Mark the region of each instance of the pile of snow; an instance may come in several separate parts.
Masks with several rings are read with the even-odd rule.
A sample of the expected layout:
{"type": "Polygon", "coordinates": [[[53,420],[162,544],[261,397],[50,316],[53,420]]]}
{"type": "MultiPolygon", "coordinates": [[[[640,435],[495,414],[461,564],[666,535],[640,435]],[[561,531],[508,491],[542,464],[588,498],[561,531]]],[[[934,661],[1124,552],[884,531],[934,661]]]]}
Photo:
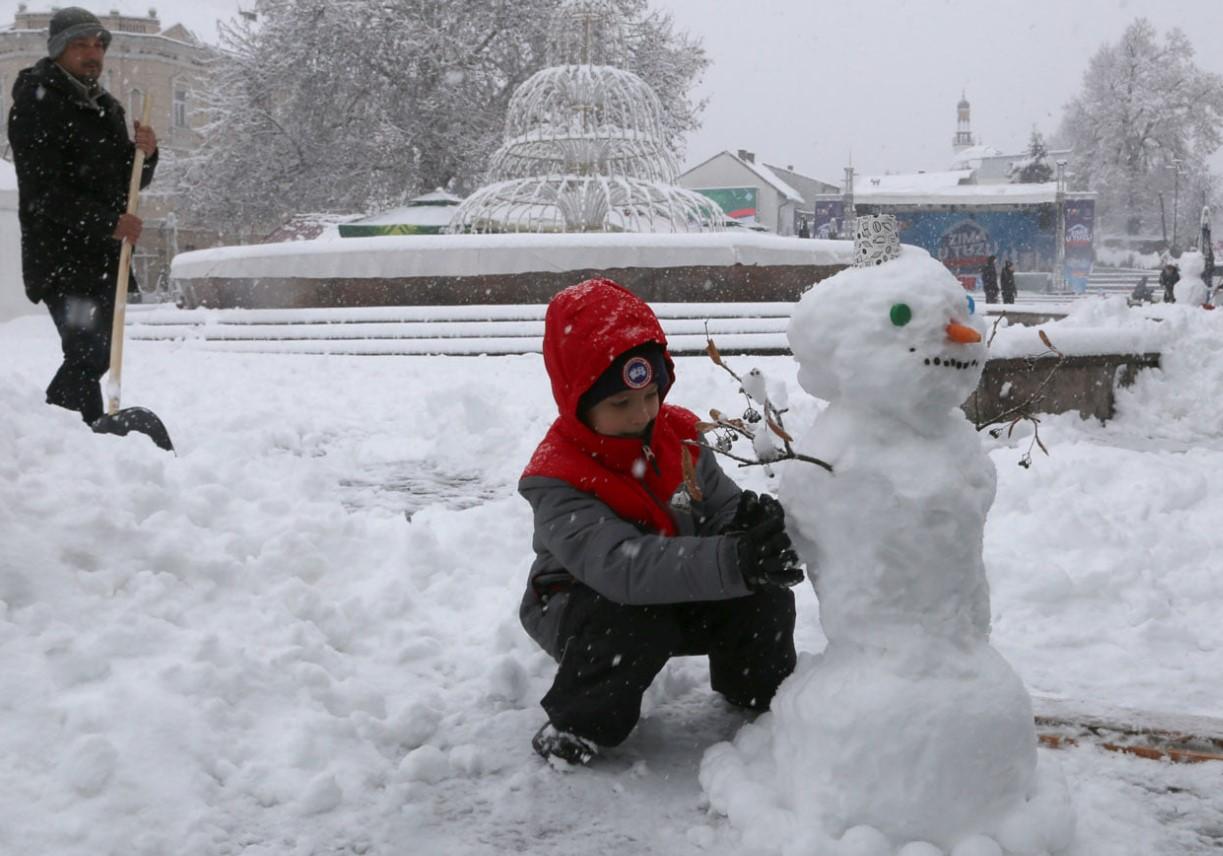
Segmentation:
{"type": "MultiPolygon", "coordinates": [[[[531,558],[529,508],[512,486],[555,411],[540,357],[335,358],[202,352],[176,343],[128,342],[124,376],[125,404],[149,406],[166,422],[179,453],[172,457],[142,438],[92,435],[72,415],[43,405],[42,390],[58,364],[59,343],[47,316],[0,323],[0,722],[0,852],[92,856],[100,853],[276,856],[319,853],[740,854],[747,849],[737,828],[703,809],[696,769],[706,748],[739,732],[745,718],[712,695],[703,658],[674,660],[647,694],[645,718],[631,739],[590,770],[562,776],[533,755],[529,746],[555,666],[522,632],[515,613],[531,558]]],[[[983,541],[994,610],[992,642],[1034,693],[1084,702],[1216,716],[1223,704],[1218,678],[1223,636],[1215,605],[1222,600],[1223,472],[1223,312],[1186,311],[1162,316],[1170,330],[1161,365],[1118,395],[1119,418],[1105,427],[1067,415],[1045,419],[1039,429],[1051,456],[1019,469],[1030,433],[987,443],[1000,480],[983,541]]],[[[1208,852],[1223,802],[1213,765],[1168,766],[1084,748],[1057,752],[1079,820],[1075,856],[1208,852]]],[[[699,411],[735,406],[734,384],[706,359],[681,358],[675,400],[699,411]]],[[[757,365],[789,394],[788,428],[802,435],[823,407],[799,388],[793,359],[728,357],[738,371],[757,365]]],[[[806,661],[826,647],[813,592],[800,589],[798,643],[806,661]]],[[[743,485],[776,492],[761,470],[726,466],[743,485]]],[[[886,529],[883,516],[860,525],[886,529]]]]}
{"type": "MultiPolygon", "coordinates": [[[[1052,353],[1042,337],[1042,332],[1058,352],[1073,356],[1104,354],[1163,354],[1165,359],[1179,360],[1185,348],[1185,337],[1192,337],[1195,346],[1213,350],[1212,339],[1223,326],[1223,319],[1217,311],[1205,310],[1188,302],[1129,307],[1124,296],[1110,296],[1073,301],[1064,305],[1065,317],[1038,325],[1011,324],[1005,316],[991,322],[987,335],[991,358],[1047,356],[1052,353]]],[[[1188,374],[1176,380],[1198,390],[1200,375],[1188,374]]]]}
{"type": "Polygon", "coordinates": [[[1073,356],[1159,353],[1167,348],[1176,335],[1176,324],[1163,323],[1169,319],[1180,319],[1184,313],[1181,307],[1160,304],[1136,310],[1129,307],[1124,296],[1111,296],[1076,301],[1065,304],[1066,317],[1039,325],[1011,324],[1005,316],[992,323],[986,335],[989,342],[989,353],[992,358],[1010,358],[1048,355],[1052,352],[1041,337],[1042,332],[1059,352],[1073,356]]]}

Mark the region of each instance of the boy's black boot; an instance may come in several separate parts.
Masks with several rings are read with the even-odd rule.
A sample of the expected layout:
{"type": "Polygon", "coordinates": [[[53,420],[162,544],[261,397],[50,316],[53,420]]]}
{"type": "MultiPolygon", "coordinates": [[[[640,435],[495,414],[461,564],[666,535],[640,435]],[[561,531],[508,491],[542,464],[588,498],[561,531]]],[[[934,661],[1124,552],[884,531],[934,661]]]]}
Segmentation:
{"type": "Polygon", "coordinates": [[[558,729],[549,722],[543,725],[532,739],[532,746],[537,753],[546,760],[555,757],[574,765],[586,766],[598,753],[598,748],[594,743],[572,734],[558,729]]]}

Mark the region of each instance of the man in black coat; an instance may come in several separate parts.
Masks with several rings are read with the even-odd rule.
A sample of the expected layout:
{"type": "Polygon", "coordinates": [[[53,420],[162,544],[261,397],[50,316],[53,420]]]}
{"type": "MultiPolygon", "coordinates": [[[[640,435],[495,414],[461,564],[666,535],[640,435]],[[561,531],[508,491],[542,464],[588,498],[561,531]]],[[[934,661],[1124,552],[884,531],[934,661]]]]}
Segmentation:
{"type": "Polygon", "coordinates": [[[147,154],[140,186],[150,184],[157,161],[157,141],[152,129],[135,122],[135,142],[129,137],[122,106],[98,84],[111,34],[87,10],[74,7],[58,10],[49,24],[48,57],[19,73],[13,88],[8,130],[18,182],[24,287],[31,302],[45,302],[61,338],[63,362],[46,391],[46,402],[79,412],[88,424],[104,414],[99,379],[108,369],[115,294],[122,240],[133,244],[140,238],[142,221],[126,212],[128,189],[137,146],[147,154]]]}
{"type": "Polygon", "coordinates": [[[996,303],[998,299],[998,273],[995,264],[995,256],[990,255],[981,270],[981,277],[986,300],[987,303],[996,303]]]}
{"type": "Polygon", "coordinates": [[[1161,272],[1159,280],[1164,290],[1164,303],[1175,303],[1174,288],[1176,284],[1180,280],[1179,268],[1175,263],[1168,261],[1161,272]]]}
{"type": "Polygon", "coordinates": [[[1012,261],[1007,259],[1000,274],[1001,292],[1002,300],[1004,304],[1013,304],[1015,301],[1016,293],[1015,274],[1012,261]]]}

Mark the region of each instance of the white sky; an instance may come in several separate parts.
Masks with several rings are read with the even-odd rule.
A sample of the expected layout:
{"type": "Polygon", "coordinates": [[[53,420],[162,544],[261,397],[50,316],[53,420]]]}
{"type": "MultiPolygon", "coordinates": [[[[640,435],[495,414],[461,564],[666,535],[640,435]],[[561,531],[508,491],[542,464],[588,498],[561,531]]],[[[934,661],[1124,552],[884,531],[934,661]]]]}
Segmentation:
{"type": "Polygon", "coordinates": [[[1134,17],[1147,16],[1160,32],[1179,25],[1194,43],[1199,67],[1223,74],[1223,2],[1216,0],[995,0],[800,2],[793,0],[652,0],[654,7],[671,11],[679,27],[700,36],[714,61],[699,90],[709,98],[702,129],[690,137],[687,162],[694,163],[721,149],[749,148],[765,161],[838,182],[850,157],[861,172],[936,170],[948,166],[961,90],[972,104],[972,129],[981,141],[1009,152],[1025,147],[1033,124],[1047,134],[1058,126],[1064,105],[1080,90],[1088,59],[1104,43],[1117,40],[1134,17]]]}
{"type": "MultiPolygon", "coordinates": [[[[1136,16],[1149,17],[1161,32],[1175,25],[1187,31],[1196,48],[1195,60],[1201,68],[1223,74],[1223,3],[1218,0],[972,0],[877,0],[873,3],[790,0],[651,0],[654,7],[672,13],[679,27],[701,38],[714,62],[697,91],[709,99],[702,128],[690,137],[686,161],[690,166],[723,149],[749,148],[762,160],[837,182],[850,156],[861,172],[935,170],[947,167],[961,90],[972,104],[972,129],[981,141],[1007,151],[1022,149],[1034,124],[1047,134],[1057,126],[1064,104],[1079,91],[1088,59],[1104,42],[1115,41],[1136,16]]],[[[154,4],[165,26],[180,21],[209,41],[215,38],[215,20],[233,16],[240,0],[167,0],[145,4],[125,0],[98,4],[84,4],[143,14],[154,4]]],[[[0,25],[10,22],[19,0],[0,0],[0,25]]],[[[1223,171],[1222,152],[1211,160],[1216,170],[1223,171]]]]}

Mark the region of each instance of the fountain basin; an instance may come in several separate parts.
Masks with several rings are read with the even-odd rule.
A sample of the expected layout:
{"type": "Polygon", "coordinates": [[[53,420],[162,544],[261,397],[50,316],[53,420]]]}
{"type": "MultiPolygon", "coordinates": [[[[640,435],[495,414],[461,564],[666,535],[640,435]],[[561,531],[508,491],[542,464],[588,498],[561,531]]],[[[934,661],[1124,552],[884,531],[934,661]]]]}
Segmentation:
{"type": "Polygon", "coordinates": [[[394,236],[319,240],[215,248],[179,254],[172,263],[171,276],[186,307],[271,309],[278,308],[546,303],[557,291],[591,276],[611,277],[650,302],[721,302],[794,301],[812,284],[831,275],[852,262],[851,242],[787,238],[740,229],[716,233],[672,234],[529,234],[394,236]]]}

